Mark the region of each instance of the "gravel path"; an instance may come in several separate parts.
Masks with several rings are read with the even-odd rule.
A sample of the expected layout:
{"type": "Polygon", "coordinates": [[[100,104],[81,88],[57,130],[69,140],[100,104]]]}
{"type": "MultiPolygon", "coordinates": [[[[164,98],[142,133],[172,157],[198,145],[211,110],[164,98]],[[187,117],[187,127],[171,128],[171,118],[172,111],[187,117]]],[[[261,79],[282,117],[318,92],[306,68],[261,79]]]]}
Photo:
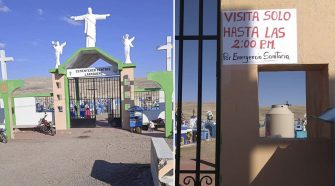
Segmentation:
{"type": "Polygon", "coordinates": [[[4,186],[7,185],[62,185],[66,186],[75,185],[81,186],[90,185],[111,185],[115,186],[130,185],[134,186],[139,185],[148,186],[153,185],[150,170],[150,138],[149,133],[142,135],[134,134],[123,130],[112,128],[95,128],[91,129],[75,129],[59,132],[53,137],[29,131],[16,133],[16,139],[11,141],[7,144],[0,144],[0,185],[4,186]]]}

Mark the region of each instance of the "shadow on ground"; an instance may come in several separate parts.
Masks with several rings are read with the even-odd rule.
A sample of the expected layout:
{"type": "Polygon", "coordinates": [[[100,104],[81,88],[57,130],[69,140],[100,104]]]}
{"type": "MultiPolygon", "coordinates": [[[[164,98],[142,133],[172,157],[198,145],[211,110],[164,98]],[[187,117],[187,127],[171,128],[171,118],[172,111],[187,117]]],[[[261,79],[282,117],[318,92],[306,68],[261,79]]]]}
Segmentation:
{"type": "Polygon", "coordinates": [[[116,186],[132,185],[133,186],[152,186],[153,184],[150,168],[150,164],[130,164],[116,163],[112,163],[102,160],[96,160],[94,163],[91,173],[91,177],[104,182],[111,185],[116,186]]]}

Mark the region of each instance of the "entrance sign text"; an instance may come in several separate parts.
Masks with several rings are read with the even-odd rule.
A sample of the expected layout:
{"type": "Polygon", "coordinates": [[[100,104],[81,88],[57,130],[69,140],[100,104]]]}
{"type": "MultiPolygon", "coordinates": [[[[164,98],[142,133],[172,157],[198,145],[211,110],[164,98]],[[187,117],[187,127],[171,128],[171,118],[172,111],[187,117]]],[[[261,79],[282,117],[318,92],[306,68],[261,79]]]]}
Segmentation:
{"type": "Polygon", "coordinates": [[[286,64],[297,63],[297,34],[296,11],[295,9],[274,9],[270,10],[252,10],[230,11],[222,11],[222,17],[223,57],[223,64],[286,64]]]}
{"type": "Polygon", "coordinates": [[[68,78],[79,77],[96,77],[113,76],[118,75],[118,70],[116,69],[112,66],[107,66],[109,67],[103,67],[89,68],[85,68],[69,69],[67,70],[67,74],[68,78]]]}

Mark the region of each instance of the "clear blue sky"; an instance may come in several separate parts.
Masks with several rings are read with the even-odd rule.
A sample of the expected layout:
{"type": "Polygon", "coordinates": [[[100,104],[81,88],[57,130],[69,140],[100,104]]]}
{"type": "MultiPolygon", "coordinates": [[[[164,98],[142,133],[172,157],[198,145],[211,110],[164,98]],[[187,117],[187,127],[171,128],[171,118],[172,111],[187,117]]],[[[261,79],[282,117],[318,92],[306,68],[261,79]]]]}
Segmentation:
{"type": "Polygon", "coordinates": [[[270,106],[273,104],[285,104],[288,100],[289,104],[303,106],[306,104],[306,91],[305,76],[305,72],[300,71],[294,72],[284,72],[261,72],[259,75],[259,102],[261,106],[270,106]]]}
{"type": "Polygon", "coordinates": [[[112,14],[106,21],[97,21],[97,47],[98,47],[120,60],[124,61],[122,37],[126,32],[135,37],[134,46],[131,51],[131,56],[132,60],[137,66],[135,76],[140,77],[145,77],[148,72],[159,71],[165,70],[165,52],[161,51],[156,51],[156,47],[161,44],[165,43],[167,35],[172,35],[172,27],[173,23],[172,12],[172,0],[145,0],[141,1],[137,0],[73,0],[69,1],[63,0],[52,1],[40,0],[0,0],[0,47],[5,48],[7,56],[15,57],[15,62],[7,63],[8,75],[8,79],[20,79],[33,76],[49,76],[48,69],[54,68],[55,64],[54,52],[50,42],[54,40],[66,41],[67,43],[60,60],[63,62],[75,52],[76,50],[85,46],[84,25],[75,23],[68,20],[67,17],[81,15],[86,13],[89,6],[93,8],[93,13],[100,14],[112,14]]]}

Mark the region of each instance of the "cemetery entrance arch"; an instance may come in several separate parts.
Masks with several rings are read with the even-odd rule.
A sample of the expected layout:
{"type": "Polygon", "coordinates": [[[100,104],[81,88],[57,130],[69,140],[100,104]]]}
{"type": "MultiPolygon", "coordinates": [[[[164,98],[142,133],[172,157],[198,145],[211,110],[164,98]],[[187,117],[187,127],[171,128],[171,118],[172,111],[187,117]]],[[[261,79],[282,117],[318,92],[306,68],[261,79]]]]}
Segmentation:
{"type": "Polygon", "coordinates": [[[124,129],[129,129],[129,117],[128,108],[134,105],[134,74],[135,64],[126,64],[115,58],[98,48],[94,47],[90,48],[82,48],[78,50],[62,64],[58,68],[48,70],[52,73],[55,114],[55,125],[57,130],[64,130],[73,127],[84,127],[88,124],[95,125],[95,121],[98,113],[104,112],[107,116],[109,122],[115,126],[120,126],[124,129]],[[102,60],[110,65],[105,67],[92,67],[98,60],[102,60]],[[80,113],[80,105],[82,108],[82,113],[80,113]]]}

